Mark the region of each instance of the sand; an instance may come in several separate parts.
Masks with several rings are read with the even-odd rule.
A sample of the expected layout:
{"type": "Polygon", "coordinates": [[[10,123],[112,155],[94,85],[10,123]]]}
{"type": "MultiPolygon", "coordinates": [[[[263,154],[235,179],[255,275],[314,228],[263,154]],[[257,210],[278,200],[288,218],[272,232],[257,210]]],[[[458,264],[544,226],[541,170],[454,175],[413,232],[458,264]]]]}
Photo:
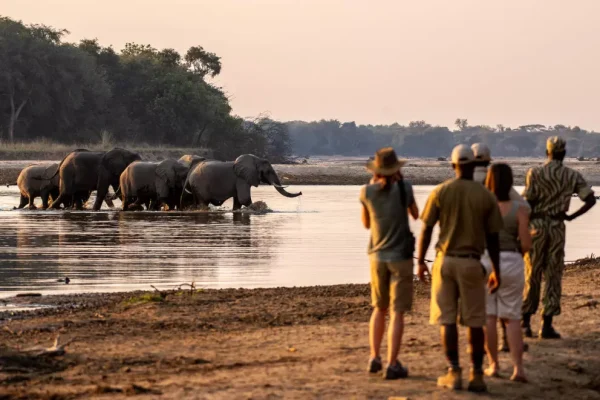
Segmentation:
{"type": "MultiPolygon", "coordinates": [[[[407,316],[401,361],[409,367],[411,378],[400,381],[386,381],[365,372],[368,352],[369,289],[367,285],[354,285],[244,290],[184,290],[167,293],[165,299],[155,292],[19,298],[20,303],[42,303],[54,305],[54,309],[3,316],[0,333],[0,399],[46,399],[105,398],[118,399],[136,395],[140,398],[195,399],[300,399],[315,398],[338,399],[386,399],[394,396],[411,398],[578,399],[600,399],[600,308],[587,307],[600,297],[600,259],[567,268],[564,281],[563,313],[555,322],[564,339],[557,341],[526,340],[531,347],[524,360],[531,384],[518,384],[507,381],[511,371],[508,355],[501,354],[501,379],[487,379],[490,395],[473,395],[463,392],[452,393],[435,387],[435,379],[445,368],[437,327],[428,325],[429,289],[426,284],[417,284],[414,311],[407,316]],[[50,347],[58,334],[62,343],[72,340],[64,355],[32,355],[24,350],[33,346],[50,347]]],[[[464,330],[461,330],[461,358],[464,367],[468,365],[464,330]]]]}
{"type": "MultiPolygon", "coordinates": [[[[307,164],[275,164],[274,167],[284,184],[288,185],[361,185],[367,183],[370,177],[364,166],[367,159],[357,158],[326,157],[307,160],[307,164]]],[[[404,176],[414,184],[425,185],[434,185],[452,177],[453,173],[448,162],[429,159],[409,159],[403,170],[404,176]]],[[[0,161],[0,185],[14,185],[21,170],[28,165],[39,162],[47,163],[51,161],[40,161],[24,160],[20,161],[0,161]]],[[[570,158],[565,164],[581,172],[590,185],[600,185],[600,162],[594,161],[578,161],[570,158]]],[[[512,166],[515,179],[515,185],[524,185],[526,172],[531,167],[543,163],[542,159],[515,158],[504,160],[499,159],[495,161],[508,163],[512,166]]]]}

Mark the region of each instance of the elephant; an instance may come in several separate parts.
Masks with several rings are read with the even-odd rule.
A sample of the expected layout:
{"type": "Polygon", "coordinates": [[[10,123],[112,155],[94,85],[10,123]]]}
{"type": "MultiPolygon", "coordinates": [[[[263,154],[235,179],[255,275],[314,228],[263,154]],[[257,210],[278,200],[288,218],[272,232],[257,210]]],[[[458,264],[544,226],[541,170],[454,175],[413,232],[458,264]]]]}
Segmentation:
{"type": "Polygon", "coordinates": [[[192,164],[196,164],[200,161],[204,161],[207,159],[205,158],[200,156],[194,155],[183,155],[178,161],[183,164],[187,166],[188,168],[192,166],[192,164]]]}
{"type": "Polygon", "coordinates": [[[244,206],[248,207],[252,204],[251,193],[251,186],[257,187],[261,182],[274,186],[277,191],[285,197],[292,198],[302,195],[302,193],[290,193],[286,191],[269,161],[251,154],[240,155],[234,162],[205,161],[196,165],[189,173],[184,186],[181,202],[191,194],[194,204],[203,208],[210,204],[219,206],[232,197],[234,201],[233,210],[237,210],[244,206]]]}
{"type": "Polygon", "coordinates": [[[76,208],[82,209],[82,199],[92,191],[96,190],[97,194],[93,209],[95,211],[99,210],[102,203],[107,197],[109,186],[113,187],[116,193],[118,189],[120,175],[128,165],[135,161],[142,160],[138,154],[121,148],[115,148],[107,152],[95,152],[79,149],[66,156],[61,162],[57,173],[60,177],[60,193],[57,199],[52,202],[50,208],[59,208],[63,200],[71,200],[76,208]]]}
{"type": "Polygon", "coordinates": [[[56,174],[59,164],[57,163],[42,165],[32,165],[23,169],[19,175],[17,181],[17,185],[20,191],[20,205],[16,208],[21,209],[28,205],[30,209],[35,209],[34,200],[36,197],[40,196],[42,200],[42,209],[48,208],[49,202],[49,198],[56,199],[59,195],[59,178],[56,174]],[[50,179],[43,179],[49,175],[55,175],[50,179]]]}
{"type": "Polygon", "coordinates": [[[129,165],[120,176],[120,191],[123,204],[123,210],[140,209],[141,204],[146,204],[147,209],[159,210],[162,205],[166,204],[171,210],[179,207],[180,199],[184,183],[190,168],[203,161],[202,157],[193,156],[193,158],[182,161],[183,157],[179,160],[168,159],[160,162],[135,162],[129,165]]]}

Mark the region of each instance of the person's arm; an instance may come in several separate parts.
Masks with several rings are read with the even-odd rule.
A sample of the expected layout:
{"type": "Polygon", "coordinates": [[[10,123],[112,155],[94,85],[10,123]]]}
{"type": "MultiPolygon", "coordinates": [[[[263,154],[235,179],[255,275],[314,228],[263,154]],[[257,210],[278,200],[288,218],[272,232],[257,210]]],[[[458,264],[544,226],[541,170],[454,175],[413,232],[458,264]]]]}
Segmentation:
{"type": "Polygon", "coordinates": [[[368,210],[366,206],[363,203],[362,208],[362,222],[365,229],[370,229],[370,215],[368,210]]]}
{"type": "Polygon", "coordinates": [[[488,287],[491,293],[495,293],[498,289],[501,281],[499,265],[500,265],[499,234],[497,233],[487,233],[486,236],[486,242],[488,253],[492,263],[493,270],[489,277],[488,283],[488,287]]]}
{"type": "Polygon", "coordinates": [[[414,220],[417,220],[419,216],[419,210],[417,205],[415,201],[413,201],[413,202],[409,208],[408,209],[409,214],[413,217],[414,220]]]}
{"type": "Polygon", "coordinates": [[[495,293],[498,289],[501,283],[500,264],[500,254],[499,233],[503,226],[504,225],[502,216],[498,205],[494,196],[490,192],[489,203],[489,211],[487,219],[485,223],[486,239],[486,245],[490,259],[491,259],[493,270],[488,279],[488,287],[491,293],[495,293]]]}
{"type": "Polygon", "coordinates": [[[565,220],[571,221],[579,217],[589,211],[596,203],[596,199],[593,191],[590,186],[586,182],[581,174],[577,172],[576,175],[576,183],[575,192],[584,203],[582,207],[574,213],[570,215],[565,215],[565,220]]]}
{"type": "Polygon", "coordinates": [[[414,220],[417,220],[419,216],[419,210],[415,200],[414,195],[413,189],[411,184],[407,182],[405,182],[406,192],[406,196],[409,206],[407,210],[408,210],[408,214],[413,217],[414,220]]]}
{"type": "Polygon", "coordinates": [[[531,249],[532,241],[531,235],[529,229],[529,217],[528,210],[524,207],[520,207],[517,214],[518,227],[518,231],[522,254],[525,255],[531,249]]]}
{"type": "Polygon", "coordinates": [[[596,199],[593,193],[592,193],[586,197],[583,201],[584,201],[584,205],[578,210],[572,214],[570,215],[565,215],[565,220],[567,221],[571,221],[575,219],[588,212],[596,203],[596,199]]]}
{"type": "Polygon", "coordinates": [[[526,181],[525,188],[523,192],[523,197],[528,203],[531,210],[533,210],[538,200],[537,198],[536,181],[537,181],[534,176],[534,169],[532,168],[527,171],[526,177],[526,181]]]}
{"type": "Polygon", "coordinates": [[[419,240],[418,253],[418,276],[421,281],[425,281],[425,276],[429,274],[429,271],[425,262],[425,256],[430,245],[433,229],[439,218],[439,214],[438,195],[435,189],[430,195],[427,201],[422,215],[421,216],[423,226],[419,240]]]}

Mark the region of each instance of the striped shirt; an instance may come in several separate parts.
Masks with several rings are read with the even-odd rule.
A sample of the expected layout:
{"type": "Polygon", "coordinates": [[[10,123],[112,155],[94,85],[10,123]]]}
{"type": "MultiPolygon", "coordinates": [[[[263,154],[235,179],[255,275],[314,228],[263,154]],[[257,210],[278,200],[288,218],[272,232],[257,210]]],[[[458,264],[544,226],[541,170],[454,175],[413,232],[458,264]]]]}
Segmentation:
{"type": "Polygon", "coordinates": [[[528,172],[526,178],[526,185],[523,194],[524,198],[533,205],[532,214],[553,217],[568,211],[572,195],[576,194],[583,200],[594,193],[583,177],[579,172],[565,166],[561,161],[553,160],[549,160],[544,165],[531,168],[528,172]]]}

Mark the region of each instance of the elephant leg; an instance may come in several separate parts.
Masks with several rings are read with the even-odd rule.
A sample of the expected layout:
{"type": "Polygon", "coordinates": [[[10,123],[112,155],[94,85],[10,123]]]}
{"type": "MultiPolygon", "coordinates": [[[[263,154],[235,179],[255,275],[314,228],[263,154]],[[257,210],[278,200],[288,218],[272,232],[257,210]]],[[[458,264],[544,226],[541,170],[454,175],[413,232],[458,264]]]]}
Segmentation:
{"type": "Polygon", "coordinates": [[[236,198],[239,206],[239,207],[244,206],[248,207],[252,204],[251,193],[251,186],[246,182],[240,179],[238,179],[236,183],[236,192],[234,196],[234,208],[235,210],[236,198]]]}
{"type": "Polygon", "coordinates": [[[35,196],[29,195],[28,208],[31,210],[35,210],[37,208],[34,203],[35,196]]]}
{"type": "Polygon", "coordinates": [[[74,210],[83,210],[83,199],[79,196],[73,196],[73,202],[72,202],[74,210]]]}
{"type": "Polygon", "coordinates": [[[112,209],[113,207],[114,209],[114,204],[111,198],[111,196],[106,196],[104,200],[108,207],[112,209]]]}
{"type": "Polygon", "coordinates": [[[131,205],[132,201],[131,197],[129,197],[123,196],[122,206],[122,210],[124,211],[128,211],[129,206],[131,205]]]}
{"type": "Polygon", "coordinates": [[[238,196],[234,196],[233,201],[233,211],[241,209],[241,204],[237,197],[238,196]]]}
{"type": "Polygon", "coordinates": [[[17,208],[17,209],[21,209],[25,207],[28,203],[28,197],[21,194],[20,197],[20,202],[18,207],[17,208]]]}
{"type": "Polygon", "coordinates": [[[108,179],[103,179],[102,175],[101,175],[98,182],[97,189],[97,195],[94,203],[93,210],[96,211],[100,210],[102,204],[105,200],[107,196],[109,184],[108,179]]]}
{"type": "MultiPolygon", "coordinates": [[[[70,197],[61,192],[55,200],[54,198],[52,202],[49,206],[49,208],[55,209],[59,209],[61,204],[61,203],[65,202],[66,203],[66,198],[70,197]]],[[[67,206],[65,203],[65,207],[67,207],[67,206]]]]}
{"type": "Polygon", "coordinates": [[[50,195],[49,191],[42,191],[41,193],[42,205],[42,209],[47,209],[49,205],[49,199],[50,195]]]}

